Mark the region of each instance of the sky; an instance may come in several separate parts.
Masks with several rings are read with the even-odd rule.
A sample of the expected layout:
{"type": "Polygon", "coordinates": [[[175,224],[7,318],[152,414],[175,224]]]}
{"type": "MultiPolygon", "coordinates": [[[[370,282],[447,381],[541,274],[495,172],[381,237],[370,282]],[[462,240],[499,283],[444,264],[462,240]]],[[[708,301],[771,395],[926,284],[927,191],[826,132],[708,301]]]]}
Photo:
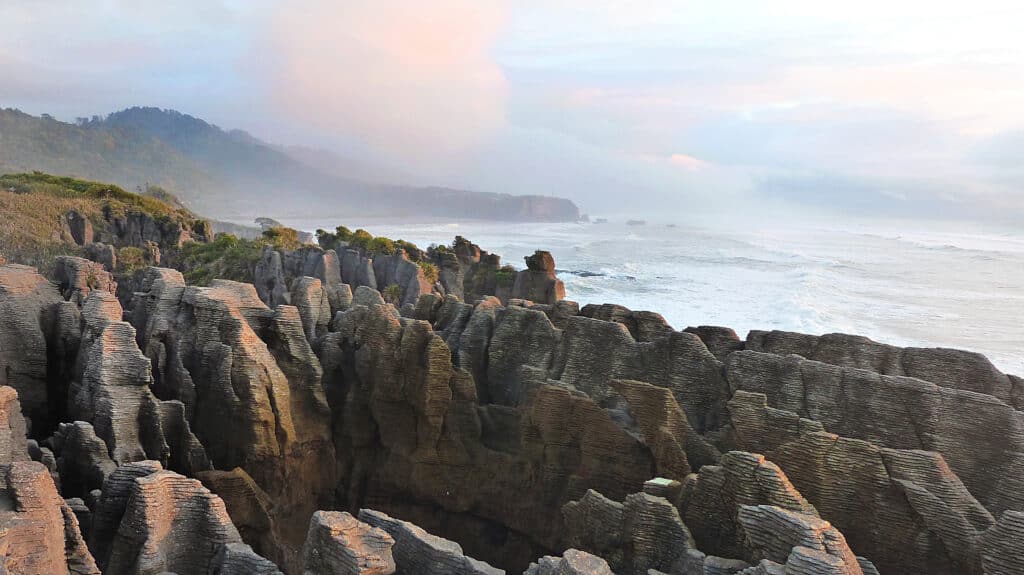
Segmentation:
{"type": "Polygon", "coordinates": [[[568,196],[594,215],[736,212],[775,214],[796,210],[928,218],[967,217],[1011,224],[1024,218],[1024,8],[1019,2],[864,1],[852,3],[810,1],[510,0],[281,0],[3,0],[0,4],[0,105],[70,119],[141,105],[171,108],[278,143],[312,145],[402,168],[420,183],[523,194],[568,196]]]}

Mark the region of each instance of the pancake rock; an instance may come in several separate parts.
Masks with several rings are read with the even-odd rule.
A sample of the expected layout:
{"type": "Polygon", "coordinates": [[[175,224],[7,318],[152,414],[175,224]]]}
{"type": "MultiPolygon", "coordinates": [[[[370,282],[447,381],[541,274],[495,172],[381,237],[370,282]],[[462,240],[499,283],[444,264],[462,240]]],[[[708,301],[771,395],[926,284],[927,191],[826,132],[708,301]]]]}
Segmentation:
{"type": "Polygon", "coordinates": [[[795,414],[767,407],[764,395],[738,391],[730,404],[738,442],[746,448],[758,450],[781,468],[792,483],[820,514],[842,531],[857,552],[869,558],[884,572],[932,574],[980,573],[979,536],[993,524],[992,515],[980,505],[938,454],[924,451],[884,449],[867,442],[843,437],[823,431],[820,424],[803,419],[795,414]]]}
{"type": "Polygon", "coordinates": [[[556,277],[554,260],[549,252],[537,250],[533,255],[525,257],[527,269],[521,271],[516,275],[511,294],[512,298],[528,300],[544,304],[552,304],[565,298],[565,291],[564,284],[556,277]]]}
{"type": "Polygon", "coordinates": [[[392,575],[397,571],[392,551],[395,541],[387,531],[362,522],[345,512],[317,511],[311,519],[303,554],[303,575],[392,575]]]}
{"type": "Polygon", "coordinates": [[[104,554],[100,560],[106,574],[144,574],[168,571],[183,575],[216,572],[234,573],[275,574],[281,573],[273,563],[259,557],[243,544],[237,531],[230,521],[222,501],[198,482],[164,470],[155,462],[145,462],[130,473],[111,475],[100,502],[96,526],[101,525],[108,536],[112,522],[118,525],[109,548],[109,555],[104,554]]]}
{"type": "Polygon", "coordinates": [[[394,541],[392,552],[397,569],[394,573],[401,575],[504,575],[504,571],[492,567],[485,563],[463,555],[461,547],[453,542],[430,534],[410,523],[394,519],[385,514],[372,510],[364,509],[359,511],[359,520],[388,534],[394,541]]]}
{"type": "Polygon", "coordinates": [[[565,546],[580,549],[599,556],[607,560],[612,570],[621,575],[645,575],[651,569],[669,572],[686,554],[688,550],[696,548],[692,536],[680,517],[677,509],[665,499],[642,493],[633,494],[626,497],[623,504],[606,498],[596,491],[590,490],[580,500],[567,503],[562,509],[565,527],[565,546]]]}
{"type": "Polygon", "coordinates": [[[846,367],[868,370],[884,375],[903,376],[929,381],[943,387],[977,392],[993,396],[1019,409],[1024,409],[1024,387],[1019,379],[1000,372],[984,355],[961,350],[941,348],[903,348],[875,342],[865,337],[843,334],[830,334],[819,336],[779,331],[755,331],[748,334],[745,349],[780,355],[796,354],[810,360],[846,367]]]}
{"type": "Polygon", "coordinates": [[[1024,413],[989,395],[947,387],[908,377],[880,375],[871,371],[836,366],[804,359],[798,356],[780,356],[743,350],[729,355],[725,372],[733,389],[765,394],[769,405],[821,423],[825,429],[840,436],[867,441],[880,447],[938,452],[979,502],[996,516],[1006,510],[1024,510],[1024,413]]]}
{"type": "Polygon", "coordinates": [[[76,516],[68,504],[60,497],[47,469],[37,462],[17,461],[0,465],[0,538],[0,571],[7,573],[32,573],[62,575],[99,575],[99,571],[82,538],[76,516]]]}
{"type": "Polygon", "coordinates": [[[539,562],[530,566],[524,575],[615,575],[605,561],[599,557],[574,549],[570,549],[565,551],[562,557],[554,557],[548,556],[541,558],[539,562]]]}

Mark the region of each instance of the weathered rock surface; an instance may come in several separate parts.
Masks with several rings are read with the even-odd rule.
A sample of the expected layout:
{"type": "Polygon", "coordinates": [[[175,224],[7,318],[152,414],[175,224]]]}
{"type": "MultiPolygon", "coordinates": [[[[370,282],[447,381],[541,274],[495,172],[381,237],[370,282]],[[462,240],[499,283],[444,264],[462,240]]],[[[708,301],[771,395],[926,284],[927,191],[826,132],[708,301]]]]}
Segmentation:
{"type": "Polygon", "coordinates": [[[565,522],[564,545],[590,552],[607,560],[612,570],[621,575],[645,575],[651,569],[669,572],[677,562],[682,561],[688,550],[696,548],[692,536],[673,505],[666,500],[643,493],[626,496],[624,503],[617,503],[590,489],[579,501],[567,503],[562,509],[565,522]]]}
{"type": "Polygon", "coordinates": [[[26,425],[18,398],[17,392],[13,387],[2,386],[0,390],[0,464],[6,464],[18,461],[26,461],[30,460],[26,436],[26,425]]]}
{"type": "Polygon", "coordinates": [[[0,564],[0,571],[6,573],[96,575],[100,573],[82,538],[75,514],[58,493],[47,469],[37,462],[18,461],[0,465],[0,564]]]}
{"type": "Polygon", "coordinates": [[[599,557],[574,549],[570,549],[565,551],[562,557],[554,557],[548,556],[541,558],[537,564],[532,564],[523,575],[615,575],[611,570],[607,562],[599,557]]]}
{"type": "Polygon", "coordinates": [[[772,506],[741,506],[738,517],[745,533],[747,544],[755,558],[772,561],[786,566],[785,573],[812,575],[864,575],[860,562],[847,545],[843,535],[827,522],[816,517],[802,514],[772,506]]]}
{"type": "Polygon", "coordinates": [[[625,325],[635,340],[639,342],[650,342],[668,335],[674,331],[667,323],[661,315],[653,312],[645,311],[633,311],[617,304],[604,304],[600,305],[590,304],[585,306],[580,310],[579,315],[604,321],[616,322],[625,325]]]}
{"type": "Polygon", "coordinates": [[[361,522],[347,512],[317,511],[311,519],[303,554],[303,575],[392,575],[397,571],[392,551],[395,541],[387,531],[361,522]]]}
{"type": "Polygon", "coordinates": [[[56,367],[48,359],[48,340],[53,335],[49,326],[49,319],[62,300],[55,286],[30,267],[13,264],[0,265],[0,386],[10,386],[16,391],[25,415],[38,426],[47,426],[52,417],[49,408],[49,379],[56,367]]]}
{"type": "Polygon", "coordinates": [[[397,569],[394,573],[401,575],[504,575],[504,571],[463,555],[462,548],[456,543],[430,534],[410,523],[394,519],[385,514],[372,510],[364,509],[359,511],[359,520],[388,534],[394,541],[392,552],[397,569]]]}
{"type": "Polygon", "coordinates": [[[937,385],[914,378],[880,375],[871,371],[847,368],[806,360],[797,356],[780,356],[748,351],[731,354],[726,365],[729,382],[733,389],[766,394],[769,405],[821,423],[826,430],[844,437],[863,440],[882,447],[939,452],[974,496],[993,514],[1024,509],[1024,414],[992,396],[937,385]]]}
{"type": "Polygon", "coordinates": [[[522,299],[544,304],[553,304],[565,298],[565,291],[564,284],[556,277],[554,260],[549,252],[539,250],[532,255],[525,258],[527,269],[521,271],[516,275],[511,294],[512,298],[522,299]]]}
{"type": "Polygon", "coordinates": [[[110,477],[99,503],[92,537],[103,539],[111,534],[113,526],[118,525],[109,546],[93,547],[105,574],[138,574],[172,572],[179,574],[233,573],[276,574],[281,572],[272,563],[259,557],[243,544],[237,530],[230,521],[222,501],[197,481],[160,468],[159,463],[149,461],[124,465],[110,477]],[[120,470],[131,467],[124,474],[120,470]]]}
{"type": "Polygon", "coordinates": [[[55,259],[54,270],[54,278],[64,299],[81,305],[92,291],[103,291],[114,295],[117,290],[117,284],[111,273],[104,269],[103,264],[77,257],[69,256],[60,256],[55,259]]]}
{"type": "Polygon", "coordinates": [[[980,572],[978,538],[993,522],[992,517],[974,498],[938,454],[923,451],[883,449],[864,441],[842,437],[823,431],[818,423],[799,418],[796,414],[767,407],[765,396],[738,391],[729,405],[739,443],[748,449],[760,451],[785,472],[791,482],[821,514],[841,530],[859,554],[867,556],[884,572],[943,574],[980,572]]]}
{"type": "Polygon", "coordinates": [[[876,342],[865,337],[843,334],[830,334],[819,336],[779,331],[751,331],[746,341],[745,349],[781,355],[796,354],[810,360],[846,367],[868,370],[885,375],[913,377],[944,387],[978,392],[995,397],[1019,409],[1024,409],[1024,390],[1019,380],[997,370],[987,358],[980,354],[961,350],[941,348],[902,348],[876,342]]]}

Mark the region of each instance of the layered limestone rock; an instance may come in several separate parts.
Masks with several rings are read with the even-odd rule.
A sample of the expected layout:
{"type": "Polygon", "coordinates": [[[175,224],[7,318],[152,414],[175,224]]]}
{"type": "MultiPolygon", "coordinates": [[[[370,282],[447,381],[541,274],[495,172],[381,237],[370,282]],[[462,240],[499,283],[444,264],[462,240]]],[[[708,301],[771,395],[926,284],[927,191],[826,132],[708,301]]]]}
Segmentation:
{"type": "Polygon", "coordinates": [[[335,418],[335,444],[342,461],[349,462],[342,478],[346,508],[364,503],[409,517],[424,505],[440,507],[451,520],[440,522],[446,536],[469,541],[471,520],[492,522],[506,533],[508,544],[497,549],[481,544],[483,551],[520,570],[539,555],[538,551],[555,548],[560,538],[558,521],[551,521],[550,511],[577,497],[591,487],[618,499],[640,490],[655,468],[676,469],[681,480],[687,470],[682,446],[685,437],[671,437],[671,426],[661,431],[665,418],[653,409],[641,410],[650,421],[652,439],[661,450],[655,455],[634,428],[624,425],[615,409],[605,409],[588,396],[535,379],[518,407],[480,404],[471,374],[453,367],[451,350],[426,322],[400,319],[392,307],[377,303],[371,306],[355,305],[341,316],[335,332],[328,335],[323,345],[324,381],[335,418]],[[413,495],[416,505],[405,504],[402,494],[413,495]],[[506,493],[520,494],[513,502],[506,493]],[[512,549],[531,540],[533,544],[512,549]]]}
{"type": "Polygon", "coordinates": [[[361,522],[347,512],[317,511],[311,519],[303,553],[303,575],[392,575],[397,571],[392,551],[395,541],[387,531],[361,522]]]}
{"type": "Polygon", "coordinates": [[[17,461],[0,465],[0,552],[0,571],[7,573],[30,573],[64,575],[99,575],[99,571],[82,538],[76,516],[68,504],[60,497],[48,471],[42,464],[36,462],[17,461]]]}
{"type": "Polygon", "coordinates": [[[285,536],[275,520],[274,503],[271,497],[241,468],[237,467],[230,471],[211,470],[198,473],[197,477],[204,486],[221,498],[231,519],[244,541],[250,545],[257,554],[281,565],[292,559],[284,547],[286,545],[285,536]]]}
{"type": "Polygon", "coordinates": [[[88,297],[83,307],[84,334],[79,359],[81,374],[79,381],[72,384],[69,396],[69,415],[76,420],[91,422],[99,438],[103,440],[114,462],[119,463],[149,459],[167,461],[169,448],[164,440],[156,399],[148,389],[152,380],[150,362],[136,346],[134,327],[121,320],[121,307],[113,295],[106,292],[95,292],[88,297]]]}
{"type": "Polygon", "coordinates": [[[984,534],[981,541],[983,552],[982,564],[985,575],[1016,575],[1024,572],[1024,555],[1021,551],[1021,543],[1024,538],[1024,513],[1013,511],[1007,511],[1000,519],[997,524],[984,534]]]}
{"type": "Polygon", "coordinates": [[[464,555],[460,546],[456,543],[430,534],[410,523],[394,519],[387,515],[373,510],[364,509],[359,511],[359,520],[388,534],[394,541],[392,552],[397,569],[394,573],[401,575],[504,575],[504,571],[464,555]]]}
{"type": "Polygon", "coordinates": [[[939,454],[924,451],[884,449],[867,442],[824,432],[819,423],[800,418],[797,414],[767,407],[765,395],[737,391],[729,405],[738,442],[744,448],[759,451],[783,470],[790,481],[821,515],[842,531],[857,552],[871,559],[883,572],[931,574],[980,573],[979,536],[994,523],[992,517],[975,499],[939,454]]]}
{"type": "Polygon", "coordinates": [[[648,570],[671,571],[686,555],[688,550],[696,548],[692,536],[680,517],[677,509],[665,499],[642,493],[633,494],[626,497],[623,504],[606,498],[596,491],[590,490],[580,500],[567,503],[562,509],[564,520],[564,545],[590,552],[607,560],[613,571],[622,575],[647,575],[648,570]]]}
{"type": "Polygon", "coordinates": [[[884,375],[911,377],[931,382],[943,387],[977,392],[995,397],[1018,409],[1024,409],[1024,387],[1019,379],[1001,372],[982,354],[960,350],[943,348],[903,348],[875,342],[865,337],[838,333],[819,336],[780,331],[755,331],[749,333],[745,346],[747,350],[783,355],[796,354],[810,360],[846,367],[868,370],[884,375]]]}
{"type": "Polygon", "coordinates": [[[684,485],[680,509],[683,520],[691,531],[701,551],[716,556],[740,559],[756,559],[749,554],[742,527],[738,516],[742,506],[769,505],[816,517],[818,512],[800,493],[778,467],[763,456],[746,452],[732,451],[722,457],[720,464],[701,468],[700,473],[689,476],[684,485]]]}
{"type": "Polygon", "coordinates": [[[48,360],[48,339],[53,339],[51,320],[62,299],[54,285],[38,274],[34,268],[13,264],[0,265],[0,386],[9,386],[17,392],[24,413],[38,427],[48,427],[52,418],[49,407],[49,397],[50,381],[57,366],[48,360]]]}
{"type": "Polygon", "coordinates": [[[179,274],[154,269],[145,283],[150,292],[137,294],[131,317],[139,329],[140,342],[155,367],[154,390],[165,399],[182,401],[185,416],[216,469],[243,468],[274,501],[275,518],[287,543],[287,565],[297,560],[310,514],[329,503],[335,482],[334,450],[330,430],[331,415],[323,391],[320,365],[306,337],[298,310],[290,305],[267,309],[252,286],[217,279],[209,288],[184,287],[179,274]]]}
{"type": "Polygon", "coordinates": [[[92,535],[93,540],[103,545],[94,545],[93,550],[105,574],[139,574],[173,572],[179,575],[217,573],[279,574],[277,567],[254,553],[245,545],[229,518],[222,501],[197,481],[161,469],[158,462],[148,461],[123,465],[109,478],[99,502],[92,535]]]}
{"type": "Polygon", "coordinates": [[[772,506],[761,505],[757,506],[741,506],[738,516],[746,537],[747,544],[756,558],[785,564],[785,573],[797,573],[807,575],[864,575],[861,563],[849,548],[842,534],[825,521],[813,516],[806,515],[772,506]]]}
{"type": "Polygon", "coordinates": [[[748,351],[730,354],[726,364],[728,380],[733,389],[766,394],[769,405],[821,423],[828,431],[844,437],[863,440],[882,447],[938,452],[975,497],[993,514],[1024,509],[1024,414],[992,396],[937,385],[919,379],[881,375],[871,371],[847,368],[806,360],[798,356],[780,356],[748,351]]]}
{"type": "Polygon", "coordinates": [[[611,570],[607,562],[599,557],[574,549],[570,549],[565,551],[562,557],[547,556],[540,559],[538,563],[531,565],[523,575],[615,575],[611,570]]]}
{"type": "Polygon", "coordinates": [[[17,392],[13,387],[2,386],[0,390],[0,464],[6,464],[18,461],[29,461],[28,445],[26,439],[26,424],[22,414],[17,392]]]}
{"type": "Polygon", "coordinates": [[[544,304],[553,304],[565,298],[565,291],[564,284],[556,277],[554,260],[549,252],[537,250],[532,256],[525,257],[527,269],[520,271],[516,276],[511,295],[512,298],[522,299],[544,304]]]}
{"type": "Polygon", "coordinates": [[[53,276],[64,299],[81,305],[92,291],[99,291],[115,294],[117,290],[117,284],[111,273],[104,269],[103,264],[72,256],[60,256],[55,259],[53,276]]]}
{"type": "Polygon", "coordinates": [[[714,326],[687,327],[684,331],[697,335],[705,344],[708,348],[719,360],[724,361],[727,356],[733,352],[741,350],[745,347],[744,341],[739,338],[734,330],[728,327],[714,326]]]}
{"type": "Polygon", "coordinates": [[[621,323],[626,326],[633,338],[639,342],[650,342],[668,335],[674,331],[660,314],[647,311],[633,311],[623,306],[612,304],[604,304],[600,305],[590,304],[585,306],[580,310],[579,315],[595,319],[621,323]]]}
{"type": "Polygon", "coordinates": [[[66,497],[82,497],[96,489],[101,489],[106,479],[117,468],[117,463],[111,459],[105,442],[97,436],[92,425],[83,421],[77,421],[72,423],[62,423],[58,430],[50,440],[56,455],[56,468],[62,478],[61,485],[62,494],[66,497]]]}

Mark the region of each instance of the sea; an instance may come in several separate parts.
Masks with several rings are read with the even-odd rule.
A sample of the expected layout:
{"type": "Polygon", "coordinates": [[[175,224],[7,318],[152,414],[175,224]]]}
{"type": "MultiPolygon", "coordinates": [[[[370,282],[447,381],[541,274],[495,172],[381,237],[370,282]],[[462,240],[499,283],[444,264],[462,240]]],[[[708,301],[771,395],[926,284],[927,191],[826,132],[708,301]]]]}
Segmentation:
{"type": "MultiPolygon", "coordinates": [[[[659,312],[676,330],[702,324],[732,327],[743,338],[749,330],[786,330],[814,334],[848,332],[898,346],[949,347],[982,352],[1004,372],[1024,375],[1024,230],[997,230],[915,222],[872,222],[818,225],[701,226],[650,222],[628,225],[625,220],[600,223],[394,222],[378,221],[340,221],[351,229],[362,227],[375,235],[411,241],[424,248],[432,244],[448,244],[459,234],[518,268],[525,267],[524,257],[541,248],[552,253],[568,299],[581,303],[617,303],[632,309],[659,312]]],[[[333,230],[339,221],[281,220],[288,225],[308,232],[320,228],[333,230]]]]}

